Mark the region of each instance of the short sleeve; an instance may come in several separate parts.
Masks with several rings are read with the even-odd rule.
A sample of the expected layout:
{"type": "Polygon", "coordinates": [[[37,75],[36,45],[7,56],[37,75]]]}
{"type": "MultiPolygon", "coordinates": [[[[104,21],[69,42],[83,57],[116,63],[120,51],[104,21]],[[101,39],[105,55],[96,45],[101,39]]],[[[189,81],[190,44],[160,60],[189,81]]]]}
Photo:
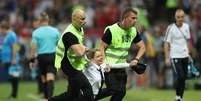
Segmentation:
{"type": "Polygon", "coordinates": [[[37,44],[37,36],[35,30],[32,34],[32,38],[31,42],[37,44]]]}
{"type": "Polygon", "coordinates": [[[190,39],[190,28],[188,24],[187,25],[187,30],[186,28],[187,32],[187,36],[186,34],[187,39],[190,39]]]}
{"type": "Polygon", "coordinates": [[[172,25],[169,25],[167,29],[166,30],[164,40],[164,42],[171,42],[171,31],[172,25]]]}
{"type": "Polygon", "coordinates": [[[62,38],[62,40],[64,44],[65,48],[68,48],[72,46],[72,45],[79,44],[78,38],[73,34],[69,32],[66,33],[65,32],[62,38]]]}
{"type": "Polygon", "coordinates": [[[104,34],[102,38],[102,41],[109,45],[111,44],[112,39],[112,35],[110,30],[108,29],[107,29],[104,34]]]}
{"type": "Polygon", "coordinates": [[[17,42],[17,37],[15,33],[13,31],[12,35],[11,33],[8,39],[9,40],[9,44],[11,44],[11,45],[17,42]]]}
{"type": "Polygon", "coordinates": [[[137,33],[137,34],[135,38],[133,39],[132,43],[136,43],[135,44],[141,41],[142,39],[138,32],[137,33]]]}

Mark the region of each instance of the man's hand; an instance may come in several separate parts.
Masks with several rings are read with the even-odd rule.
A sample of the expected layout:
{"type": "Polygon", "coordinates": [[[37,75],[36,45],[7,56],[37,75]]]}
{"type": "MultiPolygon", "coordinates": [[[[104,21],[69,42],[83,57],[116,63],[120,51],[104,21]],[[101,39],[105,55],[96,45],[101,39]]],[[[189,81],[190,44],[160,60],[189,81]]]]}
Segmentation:
{"type": "Polygon", "coordinates": [[[112,67],[108,64],[104,63],[100,65],[101,67],[102,68],[103,68],[105,72],[110,72],[111,68],[112,67]]]}
{"type": "Polygon", "coordinates": [[[36,58],[33,58],[29,59],[28,63],[29,61],[29,68],[31,69],[36,66],[37,63],[36,58]]]}
{"type": "Polygon", "coordinates": [[[105,69],[104,67],[105,72],[110,72],[111,70],[111,66],[108,64],[107,63],[105,69]]]}
{"type": "Polygon", "coordinates": [[[140,61],[137,59],[135,59],[130,62],[130,67],[136,67],[138,62],[140,61]]]}

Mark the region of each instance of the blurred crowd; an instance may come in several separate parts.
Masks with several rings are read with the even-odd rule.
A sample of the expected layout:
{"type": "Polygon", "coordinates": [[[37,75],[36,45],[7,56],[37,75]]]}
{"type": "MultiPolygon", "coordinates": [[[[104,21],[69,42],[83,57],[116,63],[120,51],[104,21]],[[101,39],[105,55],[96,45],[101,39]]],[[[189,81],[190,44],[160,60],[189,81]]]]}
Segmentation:
{"type": "MultiPolygon", "coordinates": [[[[181,8],[185,10],[186,15],[185,21],[190,25],[191,29],[191,36],[192,54],[191,54],[201,68],[201,49],[199,45],[201,44],[201,0],[0,0],[0,21],[6,20],[9,21],[13,29],[17,34],[19,38],[21,59],[21,65],[23,69],[23,74],[22,78],[27,80],[31,78],[30,71],[27,64],[26,60],[29,53],[30,46],[29,45],[31,38],[33,29],[38,25],[33,24],[33,21],[39,17],[42,12],[47,11],[51,19],[51,24],[59,29],[61,33],[71,20],[71,14],[74,9],[80,7],[85,9],[86,13],[85,38],[86,38],[85,45],[91,48],[97,47],[99,38],[102,36],[105,27],[116,22],[119,18],[122,10],[127,7],[132,7],[138,10],[138,22],[136,26],[146,45],[146,54],[144,58],[145,63],[149,64],[149,69],[145,75],[135,77],[137,76],[132,77],[133,73],[129,71],[127,72],[131,75],[128,77],[129,87],[130,87],[134,84],[146,86],[153,85],[157,85],[157,87],[171,87],[173,83],[172,81],[173,75],[171,68],[165,66],[164,63],[163,40],[164,35],[167,25],[174,22],[174,13],[177,8],[181,8]],[[133,83],[132,79],[135,79],[135,83],[133,83]]],[[[2,44],[3,37],[0,35],[0,44],[2,44]]],[[[0,67],[0,72],[3,72],[3,67],[0,67]]],[[[135,50],[134,45],[131,50],[135,50]]],[[[4,80],[3,75],[0,80],[4,80]]],[[[36,74],[32,74],[32,76],[36,74]]]]}

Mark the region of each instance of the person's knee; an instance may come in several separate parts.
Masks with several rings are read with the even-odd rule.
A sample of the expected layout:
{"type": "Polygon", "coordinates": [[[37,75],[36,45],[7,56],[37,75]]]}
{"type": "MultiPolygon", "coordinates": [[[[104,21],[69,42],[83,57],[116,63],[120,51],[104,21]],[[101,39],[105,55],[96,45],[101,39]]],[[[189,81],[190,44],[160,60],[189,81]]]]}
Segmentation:
{"type": "Polygon", "coordinates": [[[52,73],[47,73],[46,78],[47,81],[55,80],[55,75],[52,73]]]}

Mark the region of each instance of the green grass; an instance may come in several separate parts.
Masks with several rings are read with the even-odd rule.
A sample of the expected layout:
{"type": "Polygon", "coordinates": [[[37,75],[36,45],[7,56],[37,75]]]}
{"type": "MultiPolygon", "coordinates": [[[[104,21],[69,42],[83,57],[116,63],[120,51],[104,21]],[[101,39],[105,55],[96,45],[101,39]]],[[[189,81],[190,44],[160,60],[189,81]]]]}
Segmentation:
{"type": "MultiPolygon", "coordinates": [[[[138,89],[135,88],[128,90],[126,95],[124,99],[124,101],[174,101],[175,96],[175,92],[172,90],[166,90],[148,89],[138,89]]],[[[0,101],[43,101],[39,98],[41,97],[35,93],[37,92],[36,89],[37,87],[35,82],[21,82],[20,85],[19,90],[19,94],[18,99],[14,100],[8,100],[6,99],[10,92],[10,85],[7,83],[0,83],[0,101]]],[[[196,91],[191,89],[186,91],[184,95],[184,101],[200,101],[201,99],[201,91],[196,91]]],[[[64,81],[58,81],[54,84],[56,84],[55,91],[55,95],[59,94],[65,91],[66,89],[66,81],[62,80],[64,81]]],[[[105,98],[107,99],[100,100],[103,101],[109,101],[109,98],[105,98]]]]}

